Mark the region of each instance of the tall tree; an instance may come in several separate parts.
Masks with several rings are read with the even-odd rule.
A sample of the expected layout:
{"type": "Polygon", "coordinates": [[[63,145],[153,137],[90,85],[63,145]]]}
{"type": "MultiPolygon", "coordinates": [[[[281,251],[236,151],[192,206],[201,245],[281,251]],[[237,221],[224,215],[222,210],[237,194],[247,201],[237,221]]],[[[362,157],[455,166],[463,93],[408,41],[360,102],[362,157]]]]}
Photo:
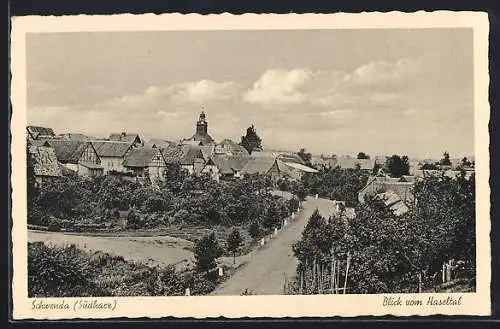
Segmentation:
{"type": "Polygon", "coordinates": [[[386,165],[386,171],[392,175],[390,176],[396,177],[400,177],[403,175],[408,175],[409,173],[409,164],[408,157],[406,156],[401,157],[397,155],[392,156],[386,160],[385,167],[386,165]]]}
{"type": "Polygon", "coordinates": [[[306,150],[305,148],[301,148],[297,154],[307,165],[311,165],[312,154],[310,152],[306,152],[306,150]]]}
{"type": "Polygon", "coordinates": [[[194,254],[196,263],[196,267],[199,272],[206,272],[208,277],[210,271],[216,267],[216,262],[217,258],[221,257],[223,252],[216,238],[214,232],[209,235],[204,237],[196,243],[195,250],[194,254]]]}
{"type": "Polygon", "coordinates": [[[252,125],[246,129],[246,135],[241,137],[241,141],[240,145],[244,147],[250,154],[254,151],[257,150],[262,150],[261,139],[257,134],[254,125],[252,125]]]}
{"type": "Polygon", "coordinates": [[[447,166],[451,165],[450,156],[448,152],[446,150],[443,154],[443,157],[439,162],[440,165],[447,166]]]}
{"type": "Polygon", "coordinates": [[[237,251],[239,250],[243,243],[240,233],[237,229],[234,229],[230,234],[227,241],[228,249],[233,255],[233,264],[235,264],[235,256],[237,251]]]}

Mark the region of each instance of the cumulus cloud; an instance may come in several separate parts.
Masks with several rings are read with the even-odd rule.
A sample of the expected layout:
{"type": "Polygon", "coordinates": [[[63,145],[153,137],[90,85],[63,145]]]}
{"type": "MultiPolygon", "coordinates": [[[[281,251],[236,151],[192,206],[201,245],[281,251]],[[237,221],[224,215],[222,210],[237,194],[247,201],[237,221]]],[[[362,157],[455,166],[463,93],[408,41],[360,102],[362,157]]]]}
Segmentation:
{"type": "Polygon", "coordinates": [[[152,86],[148,88],[141,94],[132,94],[114,98],[96,105],[102,108],[122,109],[125,108],[146,109],[150,109],[166,111],[180,105],[203,105],[206,103],[217,101],[224,101],[236,98],[238,94],[240,87],[237,83],[229,81],[223,82],[217,82],[210,80],[199,80],[201,81],[183,83],[167,86],[152,86]],[[174,107],[164,108],[165,105],[172,105],[174,107]]]}
{"type": "Polygon", "coordinates": [[[414,59],[402,59],[394,63],[379,61],[365,64],[348,73],[341,71],[313,71],[309,69],[294,69],[290,70],[278,69],[273,69],[266,71],[262,75],[244,95],[243,99],[251,104],[270,105],[304,105],[336,107],[356,106],[360,107],[381,106],[390,106],[401,99],[401,95],[397,93],[402,91],[402,86],[406,86],[410,83],[420,83],[416,80],[412,81],[424,70],[428,70],[428,57],[414,59]]]}
{"type": "Polygon", "coordinates": [[[311,80],[313,73],[307,69],[294,69],[290,70],[276,69],[271,69],[264,73],[243,96],[244,100],[250,103],[291,104],[298,104],[304,102],[306,99],[307,95],[303,93],[302,88],[311,80]]]}

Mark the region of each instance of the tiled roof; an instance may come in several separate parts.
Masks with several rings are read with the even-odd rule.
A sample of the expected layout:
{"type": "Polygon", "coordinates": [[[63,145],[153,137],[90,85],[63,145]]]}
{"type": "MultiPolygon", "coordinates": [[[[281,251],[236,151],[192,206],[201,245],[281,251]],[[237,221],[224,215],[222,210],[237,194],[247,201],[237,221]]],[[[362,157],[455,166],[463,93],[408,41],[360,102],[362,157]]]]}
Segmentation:
{"type": "Polygon", "coordinates": [[[225,139],[218,143],[217,146],[218,150],[224,150],[224,152],[227,152],[236,153],[248,156],[249,154],[247,150],[242,146],[235,142],[230,139],[225,139]]]}
{"type": "Polygon", "coordinates": [[[163,157],[160,150],[156,148],[143,147],[137,148],[131,150],[124,159],[123,166],[128,167],[135,167],[142,168],[147,167],[152,160],[155,155],[159,155],[162,159],[163,157]]]}
{"type": "Polygon", "coordinates": [[[109,140],[112,141],[119,141],[131,143],[135,141],[138,137],[139,140],[141,140],[138,134],[134,133],[114,133],[110,135],[109,140]]]}
{"type": "Polygon", "coordinates": [[[175,145],[175,143],[174,142],[162,139],[150,139],[148,143],[147,144],[148,147],[154,147],[162,149],[175,145]]]}
{"type": "Polygon", "coordinates": [[[319,172],[315,169],[299,163],[293,162],[283,162],[283,164],[297,170],[305,172],[314,173],[316,173],[319,172]]]}
{"type": "Polygon", "coordinates": [[[379,200],[383,201],[386,206],[393,211],[393,213],[399,216],[409,211],[408,207],[398,194],[391,190],[389,191],[377,194],[376,196],[379,200]]]}
{"type": "Polygon", "coordinates": [[[37,138],[40,136],[55,136],[55,134],[52,128],[37,126],[28,126],[27,129],[31,136],[36,139],[37,138]]]}
{"type": "Polygon", "coordinates": [[[56,139],[52,139],[47,141],[53,148],[57,157],[58,161],[62,163],[71,163],[76,164],[87,147],[88,143],[84,141],[79,141],[56,139]]]}
{"type": "Polygon", "coordinates": [[[252,174],[259,173],[264,174],[268,172],[274,164],[276,160],[274,157],[254,157],[252,156],[246,163],[242,169],[241,172],[244,174],[252,174]]]}
{"type": "Polygon", "coordinates": [[[121,157],[125,156],[126,152],[132,147],[131,143],[126,142],[110,141],[106,141],[98,140],[91,142],[93,145],[99,157],[121,157]]]}
{"type": "Polygon", "coordinates": [[[222,174],[231,174],[235,171],[241,171],[249,160],[249,156],[234,156],[222,154],[214,154],[211,159],[216,166],[222,174]]]}
{"type": "Polygon", "coordinates": [[[179,145],[171,147],[164,149],[163,153],[166,163],[177,163],[183,165],[193,165],[196,159],[201,159],[199,160],[205,161],[203,154],[200,148],[196,146],[194,146],[183,144],[184,145],[179,145]]]}
{"type": "Polygon", "coordinates": [[[29,145],[29,152],[32,157],[32,162],[35,176],[40,176],[57,177],[62,175],[56,155],[52,147],[29,145]]]}
{"type": "Polygon", "coordinates": [[[367,183],[359,192],[359,201],[362,202],[365,195],[370,194],[377,194],[383,192],[391,191],[397,194],[404,202],[410,204],[413,200],[413,195],[412,191],[413,183],[411,182],[401,182],[399,178],[379,177],[372,176],[368,178],[367,183]]]}
{"type": "Polygon", "coordinates": [[[203,146],[204,145],[210,144],[214,142],[213,138],[207,133],[202,133],[196,132],[193,136],[183,141],[183,142],[194,141],[201,142],[203,146]]]}

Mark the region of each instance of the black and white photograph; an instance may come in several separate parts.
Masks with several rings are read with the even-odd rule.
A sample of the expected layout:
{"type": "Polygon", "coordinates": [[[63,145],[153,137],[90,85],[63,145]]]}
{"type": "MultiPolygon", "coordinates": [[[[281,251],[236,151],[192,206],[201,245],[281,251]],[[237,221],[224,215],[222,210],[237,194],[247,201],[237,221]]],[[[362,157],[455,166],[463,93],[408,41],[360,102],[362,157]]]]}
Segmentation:
{"type": "Polygon", "coordinates": [[[25,216],[12,220],[26,232],[17,246],[25,256],[26,307],[34,312],[61,307],[90,310],[116,308],[122,297],[146,297],[199,298],[209,303],[212,296],[232,296],[241,300],[267,296],[335,298],[377,296],[376,306],[389,314],[402,304],[409,313],[443,311],[438,307],[459,308],[478,292],[478,243],[489,241],[488,229],[478,233],[478,221],[489,227],[490,217],[477,217],[478,193],[488,198],[480,204],[489,206],[487,144],[478,143],[478,129],[488,130],[483,118],[490,108],[478,108],[477,75],[474,28],[468,27],[304,28],[215,29],[81,30],[26,32],[23,42],[24,109],[13,106],[13,112],[26,111],[17,135],[17,146],[23,149],[25,199],[25,216]],[[481,193],[475,179],[481,170],[484,189],[481,193]]]}

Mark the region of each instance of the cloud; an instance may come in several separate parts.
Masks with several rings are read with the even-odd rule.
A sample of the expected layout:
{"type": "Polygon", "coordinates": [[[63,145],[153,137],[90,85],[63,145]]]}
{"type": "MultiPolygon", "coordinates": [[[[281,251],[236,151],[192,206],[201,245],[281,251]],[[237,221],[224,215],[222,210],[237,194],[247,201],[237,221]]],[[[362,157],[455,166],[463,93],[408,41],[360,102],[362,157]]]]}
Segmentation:
{"type": "Polygon", "coordinates": [[[298,104],[303,103],[306,99],[307,95],[302,92],[301,88],[305,86],[310,80],[313,74],[309,69],[294,69],[290,70],[276,69],[272,69],[266,71],[243,96],[244,100],[250,103],[259,104],[259,103],[274,104],[298,104]]]}
{"type": "Polygon", "coordinates": [[[217,82],[210,80],[201,80],[194,82],[188,82],[167,86],[152,86],[148,88],[141,94],[132,94],[114,98],[95,105],[99,108],[108,109],[125,109],[150,110],[168,112],[173,111],[180,106],[189,105],[197,105],[201,106],[207,103],[219,101],[226,101],[237,98],[240,87],[237,83],[231,81],[221,82],[217,82]]]}

